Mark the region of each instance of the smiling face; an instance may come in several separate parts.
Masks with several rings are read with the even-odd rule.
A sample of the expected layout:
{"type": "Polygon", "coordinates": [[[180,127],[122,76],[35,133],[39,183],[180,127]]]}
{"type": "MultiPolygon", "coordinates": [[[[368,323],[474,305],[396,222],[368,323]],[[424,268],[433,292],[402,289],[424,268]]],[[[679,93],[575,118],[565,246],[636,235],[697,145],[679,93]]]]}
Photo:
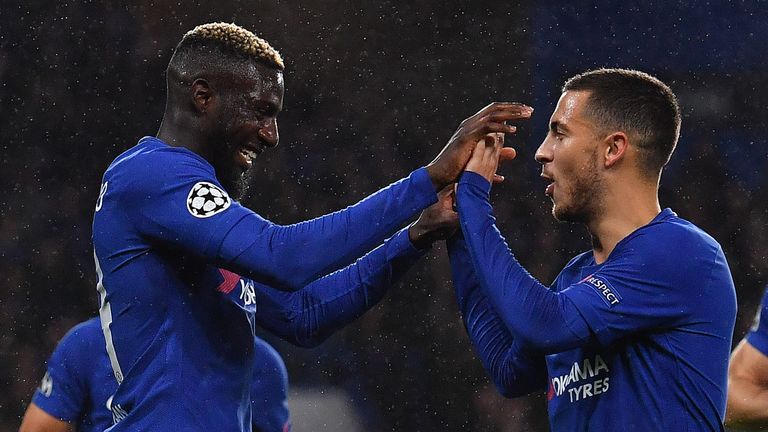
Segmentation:
{"type": "Polygon", "coordinates": [[[230,195],[237,199],[243,195],[247,187],[248,174],[253,166],[253,161],[265,148],[277,146],[279,139],[277,116],[282,109],[284,86],[282,71],[257,63],[251,63],[236,79],[226,82],[220,91],[220,106],[212,118],[213,126],[211,140],[211,162],[216,172],[216,176],[230,195]]]}
{"type": "Polygon", "coordinates": [[[551,181],[545,192],[553,202],[552,213],[556,220],[587,223],[598,216],[602,208],[604,186],[599,147],[601,140],[596,126],[584,113],[589,97],[589,91],[567,91],[562,94],[555,110],[551,117],[548,134],[536,152],[535,158],[542,166],[542,177],[551,181]]]}

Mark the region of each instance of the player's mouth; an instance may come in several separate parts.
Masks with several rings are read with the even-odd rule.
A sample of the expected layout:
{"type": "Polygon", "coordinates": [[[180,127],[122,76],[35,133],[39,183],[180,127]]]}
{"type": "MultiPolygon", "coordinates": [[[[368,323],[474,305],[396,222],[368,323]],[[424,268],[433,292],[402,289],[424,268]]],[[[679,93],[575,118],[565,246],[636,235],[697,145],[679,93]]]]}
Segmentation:
{"type": "Polygon", "coordinates": [[[235,154],[237,165],[241,167],[243,171],[247,171],[252,165],[253,161],[262,151],[262,147],[251,147],[241,146],[235,154]]]}
{"type": "Polygon", "coordinates": [[[542,171],[541,175],[540,176],[545,179],[550,181],[550,183],[546,186],[545,193],[548,197],[552,198],[554,192],[555,182],[550,175],[547,174],[542,171]]]}

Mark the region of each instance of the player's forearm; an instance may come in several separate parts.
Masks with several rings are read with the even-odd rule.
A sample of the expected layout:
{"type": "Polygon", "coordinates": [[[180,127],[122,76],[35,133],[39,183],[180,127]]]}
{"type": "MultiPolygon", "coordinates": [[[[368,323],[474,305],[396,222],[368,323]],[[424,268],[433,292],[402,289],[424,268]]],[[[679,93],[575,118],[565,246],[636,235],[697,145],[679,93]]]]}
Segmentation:
{"type": "Polygon", "coordinates": [[[752,331],[738,345],[734,350],[730,359],[728,374],[728,387],[726,417],[726,424],[733,426],[748,427],[748,430],[765,430],[768,426],[768,372],[768,358],[764,353],[764,335],[759,331],[752,331]]]}
{"type": "Polygon", "coordinates": [[[747,430],[768,430],[768,388],[760,385],[751,380],[739,377],[729,377],[728,394],[725,423],[729,426],[743,428],[747,430]]]}
{"type": "MultiPolygon", "coordinates": [[[[384,188],[354,205],[337,212],[308,221],[288,226],[271,225],[257,234],[256,240],[236,256],[231,264],[244,274],[280,289],[295,290],[324,275],[350,264],[357,258],[377,246],[417,213],[435,202],[438,198],[424,168],[412,172],[410,176],[384,188]]],[[[228,235],[221,247],[237,250],[242,238],[254,237],[253,228],[247,227],[251,219],[245,218],[228,235]]]]}
{"type": "Polygon", "coordinates": [[[543,356],[535,360],[530,353],[523,353],[519,345],[515,343],[513,336],[506,328],[481,291],[474,274],[473,266],[463,238],[459,237],[449,242],[449,255],[455,289],[464,324],[471,341],[477,352],[483,365],[488,372],[500,393],[506,397],[522,396],[544,387],[546,372],[543,356]]]}
{"type": "Polygon", "coordinates": [[[74,429],[71,423],[60,420],[43,410],[32,402],[27,409],[19,429],[19,432],[72,432],[74,429]]]}
{"type": "Polygon", "coordinates": [[[257,301],[259,305],[257,320],[260,325],[292,343],[302,346],[315,346],[339,329],[353,321],[381,300],[389,287],[413,265],[425,252],[414,249],[408,238],[407,229],[403,229],[380,246],[350,265],[311,283],[299,291],[291,293],[280,292],[272,289],[257,289],[257,301]]]}
{"type": "Polygon", "coordinates": [[[457,199],[461,228],[467,244],[477,277],[484,292],[506,326],[516,338],[521,338],[543,353],[558,352],[581,345],[585,342],[573,332],[567,323],[581,316],[569,300],[541,284],[522,267],[513,255],[496,226],[488,198],[490,185],[483,177],[468,171],[462,178],[458,188],[457,199]]]}

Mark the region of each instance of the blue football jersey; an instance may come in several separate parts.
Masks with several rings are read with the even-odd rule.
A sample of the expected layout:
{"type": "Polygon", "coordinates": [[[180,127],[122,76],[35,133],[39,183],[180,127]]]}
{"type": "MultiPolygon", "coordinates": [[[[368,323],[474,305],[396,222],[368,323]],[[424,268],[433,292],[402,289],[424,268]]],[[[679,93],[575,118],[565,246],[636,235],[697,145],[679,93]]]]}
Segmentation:
{"type": "Polygon", "coordinates": [[[746,336],[746,340],[754,347],[764,355],[768,356],[768,288],[766,288],[762,298],[761,304],[755,317],[754,324],[746,336]]]}
{"type": "Polygon", "coordinates": [[[273,224],[230,198],[217,180],[212,166],[200,156],[184,148],[169,146],[156,138],[146,137],[112,162],[104,175],[94,217],[93,240],[101,308],[100,313],[109,358],[118,386],[111,405],[118,423],[110,430],[251,430],[250,380],[253,375],[253,328],[258,307],[254,287],[245,283],[233,284],[231,279],[240,277],[277,290],[295,291],[323,277],[328,284],[366,281],[370,271],[390,274],[381,264],[412,245],[407,240],[392,241],[364,256],[370,260],[355,262],[345,278],[333,273],[380,243],[421,210],[438,199],[424,167],[345,210],[287,227],[273,224]]]}
{"type": "Polygon", "coordinates": [[[736,313],[735,288],[721,246],[703,231],[666,209],[647,224],[621,240],[604,263],[596,264],[591,251],[575,257],[560,273],[550,290],[536,281],[518,264],[495,226],[488,198],[489,183],[479,175],[466,172],[460,184],[457,198],[464,239],[453,242],[451,253],[457,293],[468,331],[495,383],[511,396],[546,389],[552,431],[685,431],[722,430],[727,384],[727,368],[736,313]]]}
{"type": "MultiPolygon", "coordinates": [[[[113,374],[105,346],[99,318],[97,317],[74,326],[60,342],[48,362],[46,375],[33,397],[33,403],[52,416],[72,424],[78,432],[101,432],[113,425],[113,417],[109,405],[118,385],[113,374]]],[[[256,432],[284,432],[290,430],[289,413],[287,402],[288,376],[284,363],[278,352],[266,342],[257,337],[254,344],[254,373],[250,389],[253,427],[256,432]]]]}
{"type": "Polygon", "coordinates": [[[96,317],[79,324],[71,329],[61,340],[47,363],[47,370],[40,386],[34,394],[32,402],[48,414],[74,425],[78,432],[102,432],[113,424],[112,414],[107,405],[118,386],[111,369],[105,346],[99,319],[96,317]]]}
{"type": "Polygon", "coordinates": [[[291,430],[289,418],[289,410],[287,401],[288,383],[288,374],[283,360],[277,351],[269,344],[257,337],[255,345],[255,361],[254,374],[251,389],[251,401],[254,432],[287,432],[291,430]]]}

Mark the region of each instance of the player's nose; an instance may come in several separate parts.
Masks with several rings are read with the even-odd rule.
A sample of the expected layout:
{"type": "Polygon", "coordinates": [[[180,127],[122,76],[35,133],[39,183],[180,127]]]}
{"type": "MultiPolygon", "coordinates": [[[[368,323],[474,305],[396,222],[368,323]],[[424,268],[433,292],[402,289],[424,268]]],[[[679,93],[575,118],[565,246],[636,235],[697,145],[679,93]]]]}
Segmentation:
{"type": "Polygon", "coordinates": [[[537,150],[535,154],[535,160],[542,164],[552,161],[553,157],[552,146],[549,142],[550,140],[546,137],[537,150]]]}
{"type": "Polygon", "coordinates": [[[279,132],[276,118],[272,118],[262,127],[258,130],[259,137],[263,144],[268,147],[274,147],[278,145],[279,139],[279,132]]]}

